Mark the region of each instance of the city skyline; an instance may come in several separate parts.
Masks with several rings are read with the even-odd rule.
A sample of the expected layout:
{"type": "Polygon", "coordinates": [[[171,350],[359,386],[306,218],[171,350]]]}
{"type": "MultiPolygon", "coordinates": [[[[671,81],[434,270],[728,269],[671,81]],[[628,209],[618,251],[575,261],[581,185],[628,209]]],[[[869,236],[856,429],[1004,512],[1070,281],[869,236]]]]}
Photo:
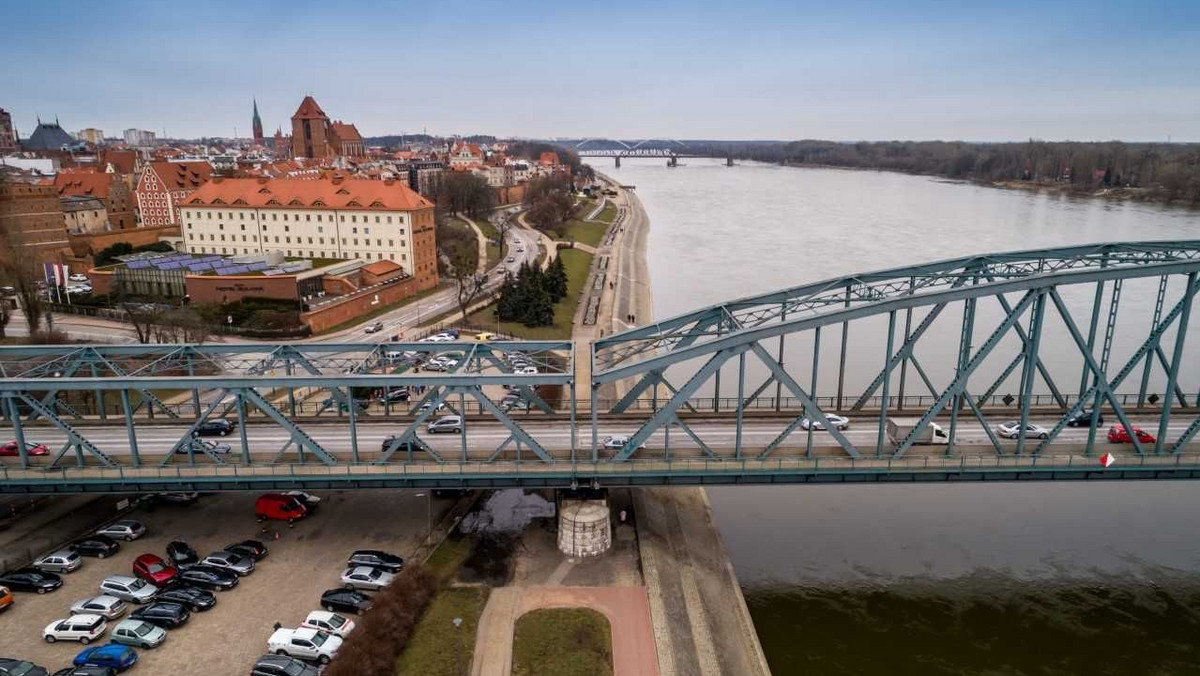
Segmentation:
{"type": "Polygon", "coordinates": [[[98,17],[82,16],[58,2],[9,9],[22,29],[0,48],[0,56],[11,65],[38,54],[37,67],[7,69],[0,79],[1,102],[24,137],[31,133],[38,119],[59,119],[68,131],[97,127],[113,137],[130,127],[181,138],[251,136],[251,104],[256,99],[267,137],[283,128],[306,93],[316,97],[334,118],[354,120],[364,136],[421,132],[546,138],[603,135],[625,138],[914,140],[1019,141],[1032,137],[1050,140],[1200,141],[1200,88],[1189,68],[1200,56],[1200,6],[1175,0],[1159,0],[1134,7],[1105,2],[1011,3],[996,7],[965,7],[929,0],[902,8],[873,0],[826,6],[769,2],[729,10],[707,2],[694,5],[667,3],[649,9],[622,2],[568,9],[544,2],[397,4],[384,8],[353,1],[332,16],[317,2],[263,3],[248,8],[222,0],[180,12],[150,3],[127,2],[98,17]]]}

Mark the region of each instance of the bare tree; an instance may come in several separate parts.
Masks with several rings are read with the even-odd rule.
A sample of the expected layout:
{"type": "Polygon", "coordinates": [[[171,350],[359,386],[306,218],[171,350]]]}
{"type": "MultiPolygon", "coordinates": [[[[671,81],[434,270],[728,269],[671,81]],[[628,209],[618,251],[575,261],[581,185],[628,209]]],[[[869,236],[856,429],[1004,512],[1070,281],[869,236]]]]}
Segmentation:
{"type": "Polygon", "coordinates": [[[37,286],[44,274],[41,262],[30,247],[25,246],[22,233],[13,229],[0,229],[0,280],[14,288],[19,303],[27,320],[30,338],[36,335],[43,316],[47,314],[41,289],[37,286]]]}
{"type": "Polygon", "coordinates": [[[5,298],[0,299],[0,339],[6,338],[6,328],[10,320],[13,313],[13,308],[10,301],[5,298]]]}
{"type": "Polygon", "coordinates": [[[455,277],[457,284],[457,301],[464,321],[466,320],[468,307],[485,291],[487,283],[487,273],[474,273],[459,278],[456,271],[455,277]]]}

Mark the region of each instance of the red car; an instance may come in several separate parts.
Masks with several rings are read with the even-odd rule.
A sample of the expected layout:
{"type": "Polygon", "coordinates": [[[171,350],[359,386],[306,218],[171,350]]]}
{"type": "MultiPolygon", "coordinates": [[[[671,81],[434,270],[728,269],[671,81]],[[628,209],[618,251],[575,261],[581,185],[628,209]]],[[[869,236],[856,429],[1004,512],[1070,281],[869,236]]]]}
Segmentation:
{"type": "Polygon", "coordinates": [[[153,554],[146,553],[139,556],[134,560],[133,571],[136,576],[156,586],[160,587],[172,581],[178,574],[177,569],[169,565],[161,558],[153,554]]]}
{"type": "MultiPolygon", "coordinates": [[[[43,456],[49,453],[48,448],[43,444],[37,444],[30,442],[26,442],[26,452],[28,456],[43,456]]],[[[14,457],[19,456],[18,442],[15,439],[0,447],[0,456],[7,456],[14,457]]]]}
{"type": "MultiPolygon", "coordinates": [[[[1108,442],[1119,443],[1132,443],[1130,435],[1126,428],[1122,424],[1117,424],[1110,428],[1107,436],[1108,442]]],[[[1133,430],[1136,435],[1139,442],[1143,444],[1151,444],[1156,443],[1156,437],[1135,426],[1133,430]]]]}

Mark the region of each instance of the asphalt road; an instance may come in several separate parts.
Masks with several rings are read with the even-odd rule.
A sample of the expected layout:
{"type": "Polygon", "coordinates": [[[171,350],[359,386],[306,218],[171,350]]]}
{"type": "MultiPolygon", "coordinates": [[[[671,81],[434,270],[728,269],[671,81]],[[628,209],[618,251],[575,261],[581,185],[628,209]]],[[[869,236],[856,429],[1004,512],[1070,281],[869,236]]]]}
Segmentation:
{"type": "MultiPolygon", "coordinates": [[[[470,458],[486,457],[509,436],[508,430],[494,421],[472,423],[467,420],[466,447],[470,458]]],[[[148,425],[136,428],[140,456],[163,456],[188,429],[185,425],[171,426],[148,425]]],[[[565,458],[570,451],[570,433],[566,422],[521,421],[522,428],[549,451],[565,458]]],[[[305,424],[302,429],[326,449],[342,460],[350,460],[351,446],[348,423],[305,424]]],[[[360,458],[370,458],[377,454],[385,437],[402,432],[408,423],[402,419],[389,422],[363,421],[356,426],[360,458]]],[[[742,451],[750,455],[773,441],[790,420],[785,419],[745,420],[742,436],[742,451]]],[[[688,425],[716,453],[732,454],[737,439],[733,423],[701,420],[688,425]]],[[[247,439],[252,453],[272,455],[290,439],[289,432],[272,423],[246,425],[247,439]]],[[[129,455],[128,437],[123,426],[84,426],[76,429],[106,453],[116,456],[129,455]]],[[[874,448],[877,438],[874,420],[855,419],[845,437],[863,451],[874,448]]],[[[462,450],[462,438],[457,434],[428,434],[423,426],[418,435],[436,450],[452,458],[462,450]]],[[[956,443],[963,446],[977,446],[990,444],[978,421],[960,421],[956,443]]],[[[26,440],[44,443],[54,451],[66,441],[65,435],[56,428],[26,429],[26,440]]],[[[808,432],[797,428],[775,455],[793,455],[804,452],[808,432]]],[[[1065,428],[1052,445],[1086,444],[1087,428],[1065,428]]],[[[680,428],[670,431],[671,451],[698,450],[699,446],[680,428]]],[[[659,457],[666,444],[666,431],[658,430],[645,444],[649,457],[659,457]]],[[[600,436],[632,434],[637,429],[633,424],[614,422],[611,427],[602,428],[600,436]]],[[[1191,421],[1182,418],[1169,424],[1167,442],[1175,441],[1191,421]]],[[[813,431],[813,447],[833,447],[837,443],[827,432],[813,431]]],[[[239,433],[235,432],[227,437],[213,437],[209,440],[230,444],[233,454],[241,453],[239,433]]],[[[577,432],[576,450],[590,448],[591,430],[584,426],[577,432]]],[[[1157,431],[1157,420],[1136,416],[1133,422],[1149,431],[1157,431]]],[[[1107,426],[1096,433],[1097,445],[1107,448],[1107,426]]],[[[1031,421],[1049,428],[1055,423],[1053,419],[1039,418],[1031,421]]],[[[1041,441],[1029,438],[1024,446],[1030,453],[1041,441]]],[[[11,427],[0,427],[0,437],[11,438],[11,427]]],[[[1016,440],[1002,440],[1004,446],[1015,448],[1016,440]]],[[[940,420],[944,429],[949,424],[940,420]]]]}

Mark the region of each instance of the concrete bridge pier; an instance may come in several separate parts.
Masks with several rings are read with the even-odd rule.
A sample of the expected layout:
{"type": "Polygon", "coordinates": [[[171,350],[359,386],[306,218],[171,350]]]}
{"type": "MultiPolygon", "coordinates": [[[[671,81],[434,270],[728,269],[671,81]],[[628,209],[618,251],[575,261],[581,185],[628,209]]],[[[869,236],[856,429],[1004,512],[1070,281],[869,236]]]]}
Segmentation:
{"type": "Polygon", "coordinates": [[[620,156],[615,156],[615,164],[616,168],[620,168],[621,164],[621,160],[620,156]]]}
{"type": "Polygon", "coordinates": [[[730,167],[734,166],[734,161],[732,157],[733,156],[727,156],[725,166],[730,167]]]}
{"type": "Polygon", "coordinates": [[[676,155],[672,155],[668,158],[667,167],[674,167],[678,166],[678,159],[676,155]]]}

